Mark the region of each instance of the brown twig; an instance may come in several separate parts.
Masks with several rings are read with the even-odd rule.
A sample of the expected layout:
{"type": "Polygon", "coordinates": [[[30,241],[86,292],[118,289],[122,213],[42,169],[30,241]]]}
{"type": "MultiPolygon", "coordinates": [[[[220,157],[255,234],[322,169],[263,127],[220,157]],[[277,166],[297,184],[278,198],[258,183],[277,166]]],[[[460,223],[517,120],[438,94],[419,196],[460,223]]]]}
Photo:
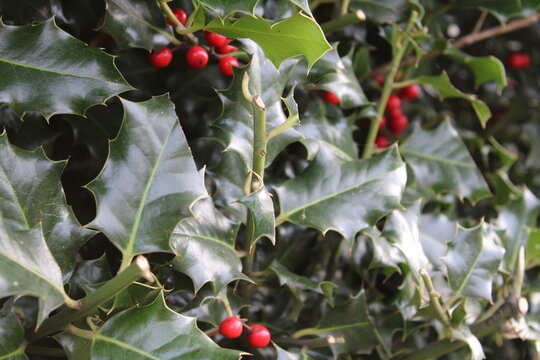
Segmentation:
{"type": "Polygon", "coordinates": [[[487,11],[485,10],[483,10],[480,15],[476,22],[474,27],[471,33],[474,34],[480,32],[481,29],[487,17],[487,11]]]}

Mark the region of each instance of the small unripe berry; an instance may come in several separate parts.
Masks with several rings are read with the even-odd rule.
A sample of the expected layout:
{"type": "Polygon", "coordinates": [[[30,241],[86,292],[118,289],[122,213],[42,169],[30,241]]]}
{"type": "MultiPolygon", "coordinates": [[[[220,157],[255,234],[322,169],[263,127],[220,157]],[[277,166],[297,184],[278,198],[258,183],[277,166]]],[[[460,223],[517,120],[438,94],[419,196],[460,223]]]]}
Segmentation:
{"type": "Polygon", "coordinates": [[[207,31],[204,32],[206,42],[210,45],[214,47],[218,47],[226,44],[228,39],[224,36],[213,32],[207,31]]]}
{"type": "MultiPolygon", "coordinates": [[[[182,9],[178,8],[174,8],[173,10],[172,8],[173,13],[177,19],[181,24],[185,24],[187,21],[187,13],[182,9]]],[[[174,23],[168,18],[167,17],[166,21],[170,26],[174,26],[174,23]]]]}
{"type": "Polygon", "coordinates": [[[340,104],[340,100],[338,96],[331,92],[327,91],[323,91],[322,97],[323,95],[324,100],[331,104],[335,105],[339,105],[340,104]]]}
{"type": "Polygon", "coordinates": [[[375,140],[375,144],[378,149],[383,149],[388,147],[389,143],[388,139],[383,135],[377,135],[376,139],[375,140]]]}
{"type": "Polygon", "coordinates": [[[269,330],[265,327],[258,324],[252,325],[251,332],[248,334],[247,339],[248,341],[253,347],[260,348],[264,347],[270,343],[271,337],[269,330]]]}
{"type": "Polygon", "coordinates": [[[405,100],[414,99],[419,97],[421,93],[421,87],[417,84],[411,84],[401,89],[399,93],[399,97],[403,100],[405,100]]]}
{"type": "Polygon", "coordinates": [[[234,72],[233,71],[232,66],[238,67],[239,65],[238,60],[232,56],[223,56],[219,61],[219,69],[222,74],[226,76],[232,76],[234,72]]]}
{"type": "Polygon", "coordinates": [[[224,337],[231,338],[235,338],[239,337],[242,333],[243,329],[243,324],[242,320],[235,316],[227,318],[220,323],[219,331],[224,337]]]}
{"type": "Polygon", "coordinates": [[[389,128],[393,135],[397,136],[401,134],[407,127],[409,122],[408,118],[404,115],[400,115],[400,116],[393,117],[390,119],[389,128]]]}
{"type": "Polygon", "coordinates": [[[529,54],[522,52],[515,52],[511,54],[510,54],[508,58],[508,66],[513,69],[524,69],[529,67],[530,65],[530,58],[529,54]]]}
{"type": "Polygon", "coordinates": [[[149,59],[151,63],[154,67],[161,68],[163,68],[167,66],[171,63],[173,55],[172,50],[166,47],[154,53],[153,50],[149,55],[149,59]]]}
{"type": "Polygon", "coordinates": [[[194,46],[187,51],[186,58],[187,64],[192,68],[198,70],[205,68],[208,62],[209,57],[207,51],[203,48],[199,46],[194,46]]]}
{"type": "Polygon", "coordinates": [[[387,110],[389,111],[400,108],[401,104],[401,102],[400,98],[396,95],[393,94],[389,96],[388,101],[386,107],[387,110]]]}
{"type": "Polygon", "coordinates": [[[219,55],[224,55],[234,51],[238,50],[238,48],[234,46],[226,44],[216,48],[216,53],[221,54],[219,55]]]}

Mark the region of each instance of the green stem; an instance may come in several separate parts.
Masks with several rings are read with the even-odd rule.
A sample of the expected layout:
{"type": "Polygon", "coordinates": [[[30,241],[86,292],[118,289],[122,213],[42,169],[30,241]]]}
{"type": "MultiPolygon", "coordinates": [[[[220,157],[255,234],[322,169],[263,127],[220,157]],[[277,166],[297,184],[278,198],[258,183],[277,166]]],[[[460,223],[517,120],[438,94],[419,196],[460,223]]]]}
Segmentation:
{"type": "Polygon", "coordinates": [[[92,340],[94,338],[94,334],[96,334],[92,331],[84,330],[70,324],[66,326],[65,330],[70,333],[78,337],[83,338],[88,340],[92,340]]]}
{"type": "MultiPolygon", "coordinates": [[[[395,47],[395,52],[391,63],[390,64],[390,70],[385,80],[379,104],[377,109],[376,118],[372,121],[363,152],[362,157],[367,158],[372,155],[374,144],[381,120],[384,114],[387,102],[393,88],[394,79],[400,66],[400,62],[406,51],[409,39],[408,36],[400,36],[399,33],[395,33],[397,37],[395,47]]],[[[413,11],[410,18],[405,32],[406,34],[410,32],[418,15],[417,11],[413,11]]]]}
{"type": "Polygon", "coordinates": [[[51,357],[66,358],[66,354],[65,351],[59,348],[53,348],[42,346],[37,346],[31,345],[26,348],[24,352],[28,355],[46,356],[51,357]]]}
{"type": "Polygon", "coordinates": [[[353,25],[363,21],[367,18],[362,10],[358,10],[353,12],[346,14],[336,19],[331,20],[321,25],[321,28],[326,35],[330,34],[343,28],[349,25],[353,25]]]}
{"type": "Polygon", "coordinates": [[[228,317],[230,317],[234,316],[234,314],[230,305],[227,294],[227,287],[225,287],[223,291],[222,291],[220,295],[220,299],[221,299],[228,317]]]}
{"type": "MultiPolygon", "coordinates": [[[[175,31],[180,34],[187,37],[190,42],[195,45],[198,45],[198,40],[192,33],[183,34],[182,30],[186,30],[186,27],[178,21],[178,20],[169,6],[166,0],[159,0],[160,7],[162,8],[166,15],[168,19],[172,21],[175,27],[175,31]]],[[[181,44],[179,40],[172,36],[172,40],[170,37],[169,39],[173,44],[177,46],[181,44]]]]}
{"type": "Polygon", "coordinates": [[[66,309],[45,320],[36,333],[32,334],[29,338],[30,342],[35,341],[43,337],[62,330],[69,324],[80,318],[92,314],[95,308],[112,298],[135,281],[143,277],[149,281],[153,281],[153,276],[150,270],[149,264],[145,257],[139,255],[127,268],[88,296],[78,301],[79,305],[79,310],[70,309],[66,309]]]}
{"type": "Polygon", "coordinates": [[[347,12],[349,7],[350,1],[351,0],[342,0],[341,3],[340,13],[341,15],[345,15],[347,12]]]}
{"type": "Polygon", "coordinates": [[[432,306],[436,313],[438,318],[446,327],[450,327],[451,323],[448,316],[446,312],[442,307],[440,301],[440,294],[436,291],[434,287],[431,279],[429,275],[425,269],[421,268],[419,272],[425,284],[429,294],[430,298],[430,306],[432,306]]]}
{"type": "Polygon", "coordinates": [[[300,123],[298,115],[293,115],[289,117],[288,117],[286,121],[280,125],[274,128],[268,132],[267,138],[270,139],[280,134],[290,128],[294,126],[300,125],[300,123]]]}
{"type": "MultiPolygon", "coordinates": [[[[472,332],[477,338],[482,338],[499,330],[500,326],[509,319],[518,316],[522,316],[527,312],[528,306],[527,302],[525,298],[514,297],[507,300],[501,308],[489,318],[483,322],[471,327],[472,332]]],[[[445,339],[432,343],[421,349],[417,349],[407,355],[397,358],[400,360],[418,360],[437,359],[458,349],[466,345],[466,344],[460,341],[447,339],[445,339]]]]}

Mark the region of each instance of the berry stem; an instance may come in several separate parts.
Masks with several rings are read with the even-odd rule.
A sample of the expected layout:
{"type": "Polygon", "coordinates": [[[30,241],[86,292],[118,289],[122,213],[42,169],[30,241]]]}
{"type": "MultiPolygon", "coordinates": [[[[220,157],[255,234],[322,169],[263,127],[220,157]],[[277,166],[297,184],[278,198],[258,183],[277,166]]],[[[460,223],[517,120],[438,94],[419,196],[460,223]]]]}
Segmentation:
{"type": "Polygon", "coordinates": [[[353,25],[366,20],[366,17],[363,11],[357,10],[337,18],[329,21],[321,25],[321,28],[326,36],[345,27],[349,25],[353,25]]]}
{"type": "MultiPolygon", "coordinates": [[[[183,24],[179,22],[172,10],[168,5],[166,0],[159,0],[159,4],[165,13],[168,19],[172,21],[174,25],[176,32],[187,37],[190,42],[195,45],[198,45],[198,39],[194,35],[190,33],[184,34],[177,30],[186,30],[186,28],[183,24]]],[[[172,40],[169,34],[168,36],[169,40],[175,45],[177,46],[182,43],[172,35],[172,40]]]]}
{"type": "Polygon", "coordinates": [[[416,11],[412,11],[407,27],[404,34],[395,29],[395,37],[393,45],[394,56],[390,65],[390,70],[385,80],[375,119],[372,121],[363,152],[362,157],[367,158],[372,155],[375,141],[381,119],[383,118],[387,103],[394,85],[394,80],[400,65],[401,60],[406,51],[409,40],[408,34],[416,21],[418,14],[416,11]]]}
{"type": "Polygon", "coordinates": [[[95,291],[84,298],[78,301],[78,310],[69,308],[62,311],[45,320],[36,333],[32,334],[29,338],[30,343],[48,335],[60,331],[75,320],[92,314],[96,307],[104,303],[115,296],[134,282],[142,277],[149,281],[153,281],[153,276],[150,270],[149,264],[145,257],[139,256],[123,271],[118,273],[116,277],[107,282],[95,291]]]}
{"type": "Polygon", "coordinates": [[[92,331],[81,329],[70,324],[66,326],[65,330],[70,333],[78,337],[89,340],[93,340],[94,336],[95,333],[92,331]]]}
{"type": "Polygon", "coordinates": [[[230,305],[227,294],[227,287],[226,287],[221,291],[220,296],[220,298],[226,311],[227,317],[231,317],[235,315],[234,314],[230,305]]]}

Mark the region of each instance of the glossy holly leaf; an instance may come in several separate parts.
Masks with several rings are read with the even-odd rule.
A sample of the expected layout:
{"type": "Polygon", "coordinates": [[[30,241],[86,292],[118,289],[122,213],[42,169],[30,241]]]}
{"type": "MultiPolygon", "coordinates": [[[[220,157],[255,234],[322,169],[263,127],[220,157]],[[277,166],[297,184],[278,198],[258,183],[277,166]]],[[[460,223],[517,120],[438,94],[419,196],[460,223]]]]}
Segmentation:
{"type": "Polygon", "coordinates": [[[445,192],[453,192],[461,198],[467,197],[476,201],[490,194],[489,188],[456,130],[451,126],[449,121],[446,121],[433,130],[424,130],[418,126],[400,149],[405,159],[414,172],[418,186],[423,190],[430,192],[432,188],[436,193],[445,192]]]}
{"type": "Polygon", "coordinates": [[[258,190],[244,197],[237,202],[239,202],[247,207],[249,212],[252,214],[253,224],[252,229],[253,233],[251,237],[253,240],[250,246],[251,251],[256,241],[263,237],[268,238],[275,245],[275,219],[273,203],[270,194],[263,184],[258,190]]]}
{"type": "Polygon", "coordinates": [[[173,37],[172,28],[166,22],[163,10],[159,8],[157,1],[137,0],[106,0],[107,5],[104,22],[99,29],[112,35],[120,49],[135,47],[139,47],[149,50],[158,50],[168,45],[173,37]]]}
{"type": "Polygon", "coordinates": [[[134,307],[112,317],[96,332],[92,341],[91,356],[93,360],[117,358],[142,359],[165,359],[208,360],[212,359],[221,360],[238,360],[242,353],[238,351],[221,348],[196,327],[196,319],[178,314],[168,308],[162,294],[150,305],[143,307],[134,307]]]}
{"type": "Polygon", "coordinates": [[[524,189],[523,194],[521,197],[509,203],[501,208],[496,222],[503,245],[506,250],[505,257],[505,265],[509,271],[514,272],[516,268],[519,250],[520,246],[526,246],[529,235],[529,227],[536,227],[536,219],[540,210],[540,201],[529,189],[524,189]]]}
{"type": "MultiPolygon", "coordinates": [[[[285,88],[288,77],[293,68],[288,64],[277,70],[271,62],[264,58],[264,54],[256,44],[250,41],[243,41],[245,50],[252,55],[250,63],[247,67],[238,71],[229,89],[217,92],[223,104],[223,109],[221,115],[212,125],[215,129],[214,137],[226,147],[225,151],[233,151],[237,152],[248,169],[252,169],[253,157],[253,127],[254,105],[246,100],[242,91],[242,82],[246,73],[249,77],[249,89],[252,96],[260,95],[266,107],[266,113],[267,129],[270,130],[284,123],[288,117],[283,109],[283,101],[291,111],[290,116],[298,116],[298,111],[293,104],[291,99],[285,100],[281,98],[285,88]]],[[[289,144],[302,138],[293,127],[270,139],[267,147],[266,164],[269,165],[279,152],[289,144]]]]}
{"type": "Polygon", "coordinates": [[[96,284],[105,282],[109,280],[113,277],[107,261],[107,257],[104,253],[100,258],[91,260],[83,261],[78,263],[74,272],[70,280],[70,284],[78,285],[89,284],[96,284]]]}
{"type": "MultiPolygon", "coordinates": [[[[380,268],[385,268],[386,272],[392,272],[396,271],[401,272],[400,264],[406,261],[400,251],[388,241],[376,227],[370,227],[365,230],[358,236],[357,241],[358,246],[355,250],[357,256],[368,251],[371,252],[371,258],[369,261],[369,269],[380,268]],[[369,246],[368,250],[361,246],[363,242],[369,242],[369,246]]],[[[360,266],[362,265],[360,261],[356,262],[360,266]]]]}
{"type": "Polygon", "coordinates": [[[19,230],[32,230],[41,224],[40,234],[47,243],[47,253],[53,254],[55,260],[55,266],[60,266],[64,282],[68,280],[75,266],[75,257],[80,247],[95,233],[80,226],[70,206],[66,205],[60,178],[66,162],[54,162],[48,159],[41,148],[31,152],[14,147],[9,142],[5,132],[0,138],[0,147],[2,154],[0,158],[0,196],[3,200],[0,204],[0,209],[3,214],[6,226],[19,230]]]}
{"type": "Polygon", "coordinates": [[[236,201],[240,199],[245,195],[243,188],[245,180],[249,173],[249,171],[247,167],[240,157],[238,153],[231,151],[227,151],[222,154],[222,158],[219,164],[214,168],[209,170],[209,177],[215,182],[217,190],[214,196],[216,204],[232,212],[239,221],[246,218],[247,210],[245,206],[236,201]]]}
{"type": "Polygon", "coordinates": [[[332,347],[338,353],[345,353],[368,354],[378,345],[377,331],[373,325],[369,315],[365,294],[362,292],[341,305],[337,305],[332,308],[327,308],[317,328],[313,329],[309,329],[311,334],[324,335],[330,335],[336,338],[343,338],[345,343],[339,343],[332,347]]]}
{"type": "Polygon", "coordinates": [[[172,263],[175,269],[188,275],[193,280],[195,293],[207,282],[212,282],[215,295],[230,282],[239,279],[250,281],[241,271],[242,265],[235,251],[235,241],[239,226],[229,220],[215,208],[211,198],[198,200],[193,207],[194,218],[183,219],[175,228],[171,237],[171,246],[177,255],[172,263]]]}
{"type": "Polygon", "coordinates": [[[91,47],[58,28],[52,19],[40,24],[24,26],[11,26],[0,23],[0,102],[6,102],[21,118],[24,113],[32,111],[41,113],[47,118],[56,113],[67,113],[84,114],[89,107],[103,102],[114,95],[131,89],[113,64],[113,57],[97,48],[91,47]]]}
{"type": "Polygon", "coordinates": [[[274,348],[275,348],[277,357],[276,360],[312,360],[312,358],[306,354],[302,353],[298,353],[292,352],[285,350],[274,343],[273,342],[274,348]]]}
{"type": "Polygon", "coordinates": [[[393,210],[387,218],[383,234],[394,246],[398,248],[409,267],[413,276],[416,280],[418,284],[423,284],[419,274],[419,269],[427,267],[428,261],[420,241],[419,230],[419,216],[421,209],[421,202],[420,200],[408,206],[407,210],[393,210]]]}
{"type": "Polygon", "coordinates": [[[492,228],[484,223],[481,223],[475,227],[470,229],[458,227],[458,231],[455,238],[448,245],[448,253],[441,259],[447,265],[449,284],[456,295],[481,298],[491,301],[492,298],[491,293],[493,277],[498,270],[505,252],[503,247],[498,244],[500,240],[492,228]]]}
{"type": "Polygon", "coordinates": [[[24,329],[19,322],[14,311],[10,311],[5,314],[0,314],[0,359],[13,360],[27,360],[28,358],[25,354],[25,350],[26,344],[24,340],[24,329]]]}
{"type": "Polygon", "coordinates": [[[457,222],[450,220],[448,216],[441,214],[436,215],[432,214],[424,214],[420,216],[419,223],[419,235],[423,250],[429,261],[433,265],[438,268],[442,268],[443,264],[441,258],[447,253],[447,243],[455,236],[457,229],[457,222]]]}
{"type": "Polygon", "coordinates": [[[344,109],[357,107],[368,104],[369,102],[362,89],[353,69],[352,60],[353,48],[345,57],[340,57],[336,50],[332,49],[326,53],[314,67],[319,68],[317,73],[313,73],[310,77],[312,79],[316,77],[315,82],[315,88],[329,91],[337,95],[340,100],[339,106],[344,109]]]}
{"type": "Polygon", "coordinates": [[[66,353],[68,360],[91,360],[90,354],[92,341],[72,334],[66,331],[64,331],[54,336],[54,339],[59,342],[66,353]]]}
{"type": "Polygon", "coordinates": [[[2,14],[2,19],[3,23],[19,25],[35,22],[45,21],[52,16],[50,0],[15,1],[7,0],[0,0],[0,14],[2,14]]]}
{"type": "Polygon", "coordinates": [[[203,287],[190,302],[181,308],[180,312],[187,316],[196,317],[198,321],[203,321],[215,327],[219,327],[220,323],[228,316],[223,303],[223,299],[225,292],[233,313],[238,314],[244,308],[249,307],[249,305],[240,298],[236,291],[232,288],[224,288],[220,294],[216,295],[207,287],[203,287]]]}
{"type": "Polygon", "coordinates": [[[302,13],[298,13],[290,17],[272,24],[267,20],[257,15],[245,15],[233,22],[227,19],[223,20],[215,19],[206,26],[206,30],[213,31],[232,38],[248,38],[256,42],[262,49],[264,53],[277,69],[283,61],[292,57],[302,55],[307,59],[309,68],[327,51],[331,48],[317,22],[302,13]]]}
{"type": "Polygon", "coordinates": [[[440,75],[436,76],[421,76],[410,80],[407,82],[432,86],[437,92],[441,100],[448,98],[459,98],[469,101],[482,125],[484,127],[491,116],[491,112],[488,106],[474,95],[464,93],[453,86],[446,72],[444,72],[440,75]]]}
{"type": "Polygon", "coordinates": [[[347,239],[351,246],[354,241],[355,235],[361,230],[376,223],[378,219],[391,210],[401,208],[400,200],[406,181],[406,172],[405,165],[398,154],[397,147],[393,147],[369,159],[359,160],[352,160],[344,159],[321,143],[316,159],[310,165],[300,176],[286,181],[283,185],[275,188],[279,198],[281,212],[277,219],[278,224],[286,221],[300,225],[314,228],[324,233],[330,230],[335,230],[347,239]]]}
{"type": "Polygon", "coordinates": [[[125,114],[122,127],[116,139],[111,143],[109,155],[101,174],[87,186],[94,194],[97,200],[97,216],[88,226],[103,231],[123,254],[124,266],[136,254],[158,251],[170,251],[169,238],[176,224],[183,218],[191,216],[190,207],[195,200],[207,196],[202,176],[197,170],[185,137],[179,124],[172,104],[167,95],[163,95],[138,104],[122,99],[125,114]]]}
{"type": "Polygon", "coordinates": [[[376,22],[394,22],[398,20],[403,12],[407,7],[407,2],[403,0],[351,0],[349,8],[353,10],[361,10],[365,13],[367,18],[376,22]]]}
{"type": "Polygon", "coordinates": [[[198,3],[202,5],[208,13],[215,14],[221,17],[226,17],[230,16],[234,12],[240,12],[245,13],[254,14],[255,10],[258,0],[198,0],[198,3]]]}
{"type": "Polygon", "coordinates": [[[351,160],[358,158],[358,152],[356,144],[353,138],[354,124],[354,119],[345,117],[340,109],[321,100],[310,102],[309,107],[303,115],[301,125],[297,128],[298,132],[307,138],[303,142],[308,152],[308,158],[314,158],[318,149],[318,143],[323,141],[326,147],[332,147],[335,152],[341,153],[342,157],[351,160]]]}
{"type": "Polygon", "coordinates": [[[496,82],[499,87],[500,92],[507,84],[505,67],[501,61],[493,56],[478,57],[474,57],[454,48],[449,48],[446,52],[455,59],[464,63],[469,66],[474,73],[475,77],[475,86],[478,87],[483,84],[490,81],[496,82]]]}
{"type": "Polygon", "coordinates": [[[453,340],[458,340],[466,343],[470,351],[470,360],[480,360],[485,359],[485,356],[482,345],[477,337],[472,334],[470,328],[466,324],[462,324],[458,327],[453,327],[451,330],[451,335],[453,340]]]}
{"type": "Polygon", "coordinates": [[[278,278],[281,286],[286,285],[291,291],[294,294],[299,298],[298,291],[303,290],[315,292],[325,296],[331,306],[333,306],[333,292],[337,286],[329,281],[322,281],[320,282],[314,281],[306,277],[294,273],[290,271],[283,265],[276,260],[274,260],[269,268],[270,271],[274,273],[278,278]]]}

